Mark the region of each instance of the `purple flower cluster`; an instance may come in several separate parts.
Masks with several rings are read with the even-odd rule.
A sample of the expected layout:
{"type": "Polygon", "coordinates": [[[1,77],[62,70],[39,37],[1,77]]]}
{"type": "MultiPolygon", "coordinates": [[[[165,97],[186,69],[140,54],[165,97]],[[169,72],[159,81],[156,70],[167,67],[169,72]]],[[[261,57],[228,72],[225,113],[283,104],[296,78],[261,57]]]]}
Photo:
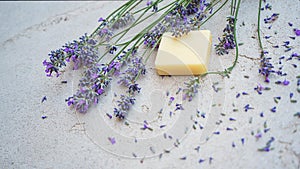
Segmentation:
{"type": "Polygon", "coordinates": [[[45,71],[49,77],[52,76],[52,73],[55,72],[57,77],[60,75],[59,70],[60,67],[66,66],[65,59],[65,54],[63,50],[64,49],[59,49],[55,51],[51,51],[51,53],[47,55],[51,56],[50,57],[50,62],[48,62],[45,60],[44,59],[43,64],[46,68],[45,71]]]}
{"type": "Polygon", "coordinates": [[[105,66],[100,67],[94,66],[90,68],[86,70],[85,70],[83,78],[80,80],[79,84],[79,88],[75,94],[67,99],[66,100],[69,106],[73,105],[76,111],[80,112],[81,113],[86,113],[89,107],[93,101],[96,105],[98,102],[99,96],[103,94],[104,93],[104,89],[108,86],[111,80],[111,78],[108,72],[104,70],[107,69],[105,66]]]}
{"type": "Polygon", "coordinates": [[[183,100],[189,99],[188,100],[188,101],[192,101],[193,97],[197,94],[200,86],[199,83],[200,85],[199,77],[193,77],[188,81],[190,82],[185,82],[186,87],[187,88],[183,89],[183,100]]]}
{"type": "Polygon", "coordinates": [[[128,91],[127,91],[130,95],[134,95],[135,93],[140,91],[140,89],[136,83],[137,78],[141,75],[145,75],[146,71],[146,69],[141,57],[134,57],[129,59],[130,63],[124,73],[120,76],[120,80],[117,82],[121,85],[128,87],[128,91]]]}
{"type": "Polygon", "coordinates": [[[145,34],[144,39],[144,44],[152,48],[159,45],[155,45],[159,40],[164,32],[172,32],[172,36],[179,37],[185,34],[188,34],[191,30],[195,29],[199,29],[201,21],[205,18],[206,18],[206,9],[210,3],[206,3],[206,0],[192,0],[186,7],[182,5],[178,5],[174,10],[167,14],[163,20],[155,26],[152,30],[145,34]]]}
{"type": "Polygon", "coordinates": [[[102,18],[99,18],[98,22],[101,22],[101,26],[100,24],[101,29],[96,30],[95,32],[100,38],[102,43],[103,42],[109,42],[112,38],[114,34],[114,30],[116,30],[120,28],[124,27],[132,23],[135,19],[133,15],[131,13],[127,12],[121,17],[117,19],[114,18],[109,21],[101,17],[102,18]]]}
{"type": "Polygon", "coordinates": [[[114,108],[114,115],[121,120],[125,118],[128,113],[130,109],[131,105],[133,105],[135,101],[134,97],[136,93],[139,93],[141,89],[136,82],[140,75],[145,75],[146,71],[146,69],[141,57],[139,57],[135,56],[135,49],[132,53],[132,58],[128,59],[129,63],[127,68],[124,73],[121,74],[120,79],[118,82],[119,84],[124,86],[128,88],[127,92],[128,94],[127,96],[123,95],[120,96],[120,100],[116,101],[118,102],[118,108],[114,108]]]}
{"type": "Polygon", "coordinates": [[[66,62],[70,62],[70,59],[74,64],[73,70],[74,69],[75,70],[83,66],[90,67],[94,65],[98,57],[98,50],[96,46],[97,42],[97,41],[89,37],[86,34],[78,39],[80,39],[79,41],[75,40],[71,43],[69,43],[65,44],[62,48],[55,51],[51,51],[49,55],[50,57],[50,63],[45,60],[44,60],[43,64],[46,68],[45,72],[47,73],[47,76],[51,76],[54,71],[59,77],[59,69],[66,65],[66,62]]]}
{"type": "Polygon", "coordinates": [[[109,84],[112,79],[113,74],[120,71],[120,69],[124,62],[124,58],[125,54],[117,57],[109,64],[108,65],[102,64],[101,65],[97,64],[89,68],[84,71],[84,75],[81,80],[80,78],[79,84],[79,88],[75,94],[67,99],[66,100],[69,106],[73,105],[75,109],[76,110],[81,113],[86,113],[91,104],[92,103],[93,103],[97,104],[98,102],[99,96],[103,94],[105,91],[105,89],[109,84]]]}
{"type": "Polygon", "coordinates": [[[135,19],[133,15],[131,13],[127,12],[128,13],[125,13],[122,17],[117,19],[118,20],[112,20],[111,23],[112,23],[111,28],[114,29],[118,29],[126,26],[133,22],[135,19]]]}
{"type": "Polygon", "coordinates": [[[118,103],[118,108],[114,108],[114,115],[121,120],[125,118],[128,113],[128,110],[129,112],[131,106],[135,103],[135,98],[133,96],[129,96],[121,95],[120,98],[121,99],[117,101],[118,103]]]}
{"type": "Polygon", "coordinates": [[[100,38],[101,39],[105,41],[105,42],[109,42],[114,34],[112,29],[108,27],[104,27],[106,28],[101,29],[98,31],[98,35],[100,38]]]}
{"type": "Polygon", "coordinates": [[[235,18],[232,16],[228,16],[227,18],[227,22],[228,22],[226,26],[223,31],[224,34],[220,37],[218,38],[219,42],[215,47],[216,51],[217,54],[220,55],[228,54],[228,50],[230,49],[234,49],[236,44],[235,45],[234,38],[234,26],[235,18]]]}
{"type": "Polygon", "coordinates": [[[260,61],[260,66],[259,73],[263,75],[265,78],[265,82],[269,83],[270,82],[269,78],[270,74],[275,73],[274,67],[270,61],[272,59],[269,57],[263,57],[260,61]]]}

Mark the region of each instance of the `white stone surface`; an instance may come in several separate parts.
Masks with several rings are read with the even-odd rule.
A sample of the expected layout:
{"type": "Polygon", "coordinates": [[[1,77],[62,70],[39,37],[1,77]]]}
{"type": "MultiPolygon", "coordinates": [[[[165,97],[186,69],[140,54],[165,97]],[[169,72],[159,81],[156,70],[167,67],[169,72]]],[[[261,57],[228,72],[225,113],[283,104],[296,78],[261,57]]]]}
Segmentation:
{"type": "MultiPolygon", "coordinates": [[[[105,115],[106,111],[112,111],[113,104],[111,96],[104,97],[100,105],[84,115],[78,115],[65,104],[64,99],[72,95],[76,86],[77,73],[68,72],[58,78],[49,78],[45,76],[42,61],[47,58],[48,51],[59,48],[66,42],[76,39],[84,33],[92,31],[97,25],[97,21],[100,16],[106,16],[117,6],[121,5],[121,1],[79,2],[0,2],[1,33],[0,38],[0,78],[0,100],[1,104],[0,121],[0,168],[140,168],[283,168],[300,168],[300,148],[299,119],[292,114],[299,112],[300,95],[296,89],[296,76],[300,75],[299,60],[295,59],[291,62],[284,62],[284,71],[289,74],[285,77],[271,76],[271,84],[265,84],[262,77],[258,74],[259,62],[259,55],[256,25],[258,2],[250,0],[244,0],[241,4],[238,22],[238,41],[245,44],[239,47],[240,55],[237,67],[233,71],[229,78],[222,78],[218,76],[208,76],[203,78],[198,97],[191,103],[184,103],[185,108],[195,113],[186,111],[175,115],[173,119],[169,119],[166,133],[175,127],[179,138],[183,140],[179,146],[172,149],[170,153],[164,153],[161,159],[156,155],[150,158],[142,158],[150,154],[149,145],[155,147],[160,145],[171,147],[172,144],[154,137],[138,140],[139,145],[132,140],[132,144],[124,143],[133,137],[123,137],[138,131],[138,123],[129,130],[125,129],[113,119],[109,121],[105,115]],[[196,108],[206,113],[206,118],[197,120],[204,126],[204,130],[195,130],[191,129],[184,135],[178,134],[186,126],[190,127],[193,123],[188,120],[191,114],[196,115],[196,108]],[[257,149],[263,147],[271,137],[276,138],[272,145],[275,149],[269,152],[258,152],[257,149]],[[264,121],[270,130],[257,141],[250,131],[264,130],[264,121]],[[260,95],[253,89],[259,83],[268,86],[272,89],[260,95]],[[275,85],[274,82],[286,78],[292,82],[287,86],[275,85]],[[127,156],[134,152],[127,152],[131,149],[140,151],[137,159],[127,156]],[[220,82],[217,86],[223,88],[217,93],[213,92],[212,86],[214,82],[220,82]],[[116,145],[109,145],[107,136],[114,136],[116,140],[116,145]],[[248,103],[255,109],[245,112],[242,108],[248,103]],[[113,129],[116,133],[101,132],[101,128],[113,129]],[[290,103],[289,95],[292,92],[297,103],[290,103]],[[277,96],[282,96],[277,105],[272,99],[277,96]],[[273,106],[277,106],[277,112],[273,113],[269,111],[273,106]],[[236,98],[236,94],[243,92],[250,93],[236,98]],[[47,101],[41,103],[43,96],[47,96],[47,101]],[[235,131],[226,131],[226,127],[231,127],[235,131]],[[199,159],[205,159],[204,163],[198,164],[199,159]],[[67,80],[68,84],[61,84],[61,80],[67,80]],[[219,131],[221,135],[213,135],[214,131],[219,131]],[[193,149],[200,145],[199,153],[193,149]],[[294,68],[291,63],[298,64],[298,68],[294,68]],[[150,138],[155,138],[156,142],[149,142],[150,138]],[[228,121],[231,116],[237,121],[228,121]],[[241,138],[245,138],[245,142],[242,146],[241,138]],[[264,117],[260,117],[260,112],[264,112],[264,117]],[[42,115],[46,115],[47,119],[41,119],[42,115]],[[214,158],[209,165],[209,157],[214,158]],[[99,124],[97,118],[105,124],[99,124]],[[215,125],[221,120],[221,125],[215,125]],[[128,147],[122,147],[122,142],[128,147]],[[232,147],[233,141],[237,147],[232,147]],[[186,160],[179,159],[186,156],[186,160]],[[227,114],[222,117],[220,113],[227,114]],[[241,26],[243,21],[246,26],[241,26]],[[253,123],[248,123],[251,118],[253,123]],[[238,111],[234,112],[235,107],[238,111]]],[[[292,22],[295,28],[300,28],[300,9],[298,0],[280,1],[268,1],[272,6],[272,11],[262,11],[262,19],[274,13],[280,13],[279,19],[275,22],[270,30],[262,23],[262,35],[272,35],[267,42],[264,38],[262,42],[276,62],[281,55],[289,56],[293,52],[300,53],[300,36],[293,41],[287,36],[294,36],[293,28],[288,26],[288,22],[292,22]],[[283,46],[276,50],[272,45],[280,45],[287,40],[291,41],[292,51],[285,53],[283,46]]],[[[155,87],[162,87],[157,91],[170,90],[171,94],[176,92],[178,86],[182,86],[187,77],[174,77],[164,80],[156,76],[152,67],[155,58],[150,58],[148,76],[141,80],[142,92],[138,98],[141,106],[144,102],[149,107],[156,102],[145,99],[155,93],[155,87]],[[168,87],[167,81],[175,83],[168,87]]],[[[225,18],[229,13],[229,2],[225,8],[202,27],[211,30],[213,34],[213,44],[217,44],[217,37],[221,35],[226,22],[225,18]]],[[[228,68],[234,59],[234,50],[223,56],[218,56],[212,51],[210,70],[228,68]]],[[[136,133],[136,136],[162,135],[163,132],[154,130],[154,134],[136,133]]],[[[143,112],[143,107],[136,107],[136,112],[143,112]]],[[[152,119],[151,111],[143,114],[152,119]]],[[[144,118],[136,115],[136,121],[140,121],[144,118]]],[[[164,149],[155,149],[158,155],[164,149]]],[[[112,88],[110,94],[116,90],[112,88]]],[[[154,106],[151,110],[158,108],[154,106]]],[[[174,136],[173,141],[178,137],[174,136]]],[[[163,102],[168,102],[167,98],[163,102]]]]}

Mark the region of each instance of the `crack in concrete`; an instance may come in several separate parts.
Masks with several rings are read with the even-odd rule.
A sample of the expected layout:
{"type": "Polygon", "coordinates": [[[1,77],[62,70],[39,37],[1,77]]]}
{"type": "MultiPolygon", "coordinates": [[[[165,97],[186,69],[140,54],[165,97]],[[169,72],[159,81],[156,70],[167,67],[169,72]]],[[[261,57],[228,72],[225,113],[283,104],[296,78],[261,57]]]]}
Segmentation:
{"type": "Polygon", "coordinates": [[[250,60],[257,61],[255,60],[260,60],[260,58],[252,58],[248,56],[243,54],[239,54],[239,56],[250,60]]]}

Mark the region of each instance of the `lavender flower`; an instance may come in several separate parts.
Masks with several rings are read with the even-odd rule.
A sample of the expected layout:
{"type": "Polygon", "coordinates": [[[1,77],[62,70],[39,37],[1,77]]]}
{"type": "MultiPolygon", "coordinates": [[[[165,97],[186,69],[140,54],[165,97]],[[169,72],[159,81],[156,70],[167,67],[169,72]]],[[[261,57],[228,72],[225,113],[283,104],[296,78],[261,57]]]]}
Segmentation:
{"type": "Polygon", "coordinates": [[[141,89],[136,83],[137,78],[141,75],[145,75],[146,71],[146,69],[144,63],[142,62],[142,58],[138,57],[132,57],[134,58],[130,59],[130,63],[128,66],[128,67],[124,73],[120,76],[120,80],[117,82],[121,85],[122,85],[129,88],[127,92],[132,95],[136,92],[140,92],[140,88],[141,89]]]}
{"type": "Polygon", "coordinates": [[[114,108],[114,115],[121,120],[125,118],[126,114],[127,115],[130,108],[135,102],[135,98],[131,96],[120,95],[120,100],[116,101],[118,102],[118,108],[114,108]]]}
{"type": "Polygon", "coordinates": [[[223,31],[224,33],[220,39],[220,37],[218,38],[219,42],[220,43],[215,46],[216,52],[219,55],[228,54],[228,50],[230,49],[234,49],[236,44],[235,45],[234,38],[234,26],[235,18],[232,16],[228,16],[227,18],[227,22],[228,22],[226,26],[223,31]]]}
{"type": "Polygon", "coordinates": [[[172,36],[179,37],[185,34],[188,34],[191,30],[195,29],[199,29],[201,22],[205,17],[206,19],[206,12],[207,8],[210,4],[205,1],[207,0],[193,0],[185,7],[182,5],[178,5],[174,10],[167,14],[163,20],[159,23],[150,31],[145,34],[144,39],[144,44],[149,47],[153,48],[159,41],[163,33],[168,32],[166,31],[172,32],[172,36]]]}
{"type": "Polygon", "coordinates": [[[86,113],[89,107],[93,101],[96,105],[98,102],[99,96],[103,94],[104,93],[104,89],[108,86],[111,80],[111,76],[110,76],[109,72],[106,71],[108,67],[104,66],[101,67],[95,66],[85,70],[84,75],[82,79],[80,79],[79,86],[79,88],[75,94],[67,99],[66,100],[69,106],[73,105],[75,109],[81,113],[86,113]]]}
{"type": "Polygon", "coordinates": [[[45,61],[44,59],[43,65],[47,67],[46,68],[45,72],[48,73],[47,76],[51,76],[54,71],[59,77],[60,73],[60,71],[59,73],[60,68],[65,67],[67,62],[73,61],[74,65],[73,69],[75,70],[81,67],[82,66],[91,67],[96,61],[98,57],[97,46],[96,48],[97,41],[89,37],[86,34],[78,39],[81,39],[78,41],[74,40],[72,43],[68,43],[63,46],[62,48],[55,51],[51,51],[49,55],[50,57],[50,62],[45,61]]]}
{"type": "Polygon", "coordinates": [[[259,70],[259,73],[265,77],[265,82],[269,83],[270,82],[269,78],[270,74],[275,73],[276,73],[274,69],[273,71],[274,67],[271,63],[270,60],[272,59],[269,57],[262,57],[261,61],[260,59],[260,64],[261,66],[259,70]]]}
{"type": "Polygon", "coordinates": [[[108,139],[112,145],[116,143],[116,141],[114,137],[108,137],[108,139]]]}
{"type": "Polygon", "coordinates": [[[183,100],[189,99],[188,100],[188,101],[192,101],[193,97],[198,93],[198,90],[200,86],[198,85],[200,84],[199,77],[192,77],[189,82],[185,82],[186,87],[187,88],[183,89],[184,96],[183,94],[183,100]]]}
{"type": "Polygon", "coordinates": [[[133,22],[135,19],[133,15],[131,13],[127,12],[128,13],[124,13],[126,14],[116,20],[112,20],[111,23],[112,23],[111,28],[114,29],[118,29],[126,26],[133,22]]]}
{"type": "Polygon", "coordinates": [[[99,29],[97,33],[100,38],[103,42],[104,39],[104,42],[109,42],[114,34],[112,28],[108,27],[104,27],[103,29],[99,29]]]}

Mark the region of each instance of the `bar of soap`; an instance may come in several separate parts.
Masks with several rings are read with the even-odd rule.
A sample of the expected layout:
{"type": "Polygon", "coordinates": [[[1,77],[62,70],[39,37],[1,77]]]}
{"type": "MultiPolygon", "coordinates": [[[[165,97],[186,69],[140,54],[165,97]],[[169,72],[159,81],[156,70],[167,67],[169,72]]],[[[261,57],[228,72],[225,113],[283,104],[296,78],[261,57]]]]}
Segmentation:
{"type": "Polygon", "coordinates": [[[192,31],[187,34],[177,38],[172,36],[171,37],[172,33],[168,32],[163,34],[158,51],[155,62],[155,67],[159,75],[197,75],[201,74],[206,73],[209,61],[212,42],[212,38],[210,30],[200,30],[198,31],[192,31]]]}

